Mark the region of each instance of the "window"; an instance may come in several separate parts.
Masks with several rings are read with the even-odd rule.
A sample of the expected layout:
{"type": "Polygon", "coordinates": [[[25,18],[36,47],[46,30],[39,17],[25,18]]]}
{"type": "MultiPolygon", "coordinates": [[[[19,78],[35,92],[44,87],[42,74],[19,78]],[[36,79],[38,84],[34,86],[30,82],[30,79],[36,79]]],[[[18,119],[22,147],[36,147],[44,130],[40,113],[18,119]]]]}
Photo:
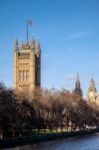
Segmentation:
{"type": "Polygon", "coordinates": [[[19,70],[19,81],[21,81],[21,70],[19,70]]]}
{"type": "Polygon", "coordinates": [[[23,81],[25,81],[25,71],[23,69],[23,81]]]}
{"type": "Polygon", "coordinates": [[[22,81],[23,79],[23,71],[21,70],[19,70],[19,81],[22,81]]]}
{"type": "Polygon", "coordinates": [[[26,81],[30,80],[29,79],[29,70],[26,70],[26,81]]]}

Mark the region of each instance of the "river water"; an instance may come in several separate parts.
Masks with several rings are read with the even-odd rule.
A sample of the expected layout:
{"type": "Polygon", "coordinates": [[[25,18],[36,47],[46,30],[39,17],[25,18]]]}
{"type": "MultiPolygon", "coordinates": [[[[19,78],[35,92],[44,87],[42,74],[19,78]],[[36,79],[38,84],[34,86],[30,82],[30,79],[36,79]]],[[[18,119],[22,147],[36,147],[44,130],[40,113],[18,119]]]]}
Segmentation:
{"type": "Polygon", "coordinates": [[[99,134],[94,134],[92,135],[82,136],[69,138],[58,140],[49,141],[35,144],[28,145],[14,148],[6,149],[7,150],[99,150],[99,134]]]}

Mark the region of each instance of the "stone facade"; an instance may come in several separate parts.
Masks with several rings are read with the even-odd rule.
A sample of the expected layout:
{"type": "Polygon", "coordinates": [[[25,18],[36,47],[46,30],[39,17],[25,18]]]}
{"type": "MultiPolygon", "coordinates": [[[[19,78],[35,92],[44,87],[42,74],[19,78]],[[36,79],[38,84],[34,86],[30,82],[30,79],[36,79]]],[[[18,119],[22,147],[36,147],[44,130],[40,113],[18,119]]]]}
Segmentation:
{"type": "Polygon", "coordinates": [[[32,39],[29,44],[28,42],[26,43],[22,43],[20,49],[19,47],[17,38],[14,44],[14,89],[23,90],[27,90],[34,91],[36,87],[40,87],[41,85],[41,51],[40,44],[39,40],[35,46],[35,42],[33,38],[32,39]]]}

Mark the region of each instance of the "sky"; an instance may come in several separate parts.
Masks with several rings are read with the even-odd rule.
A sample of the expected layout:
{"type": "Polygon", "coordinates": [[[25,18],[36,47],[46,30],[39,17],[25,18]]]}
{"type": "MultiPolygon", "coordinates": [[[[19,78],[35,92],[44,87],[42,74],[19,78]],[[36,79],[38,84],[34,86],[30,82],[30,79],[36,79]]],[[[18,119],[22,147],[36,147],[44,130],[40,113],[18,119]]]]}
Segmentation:
{"type": "Polygon", "coordinates": [[[18,39],[20,45],[22,41],[26,41],[26,23],[28,19],[32,20],[33,24],[29,28],[29,41],[33,35],[36,42],[39,38],[41,44],[42,62],[41,66],[43,67],[41,72],[42,78],[41,82],[43,87],[50,88],[54,87],[59,89],[64,88],[71,91],[75,88],[75,82],[77,73],[79,73],[81,84],[82,89],[85,95],[86,95],[89,84],[91,78],[94,78],[97,89],[99,93],[99,0],[0,0],[0,80],[5,83],[7,87],[13,87],[13,46],[16,36],[18,39]]]}

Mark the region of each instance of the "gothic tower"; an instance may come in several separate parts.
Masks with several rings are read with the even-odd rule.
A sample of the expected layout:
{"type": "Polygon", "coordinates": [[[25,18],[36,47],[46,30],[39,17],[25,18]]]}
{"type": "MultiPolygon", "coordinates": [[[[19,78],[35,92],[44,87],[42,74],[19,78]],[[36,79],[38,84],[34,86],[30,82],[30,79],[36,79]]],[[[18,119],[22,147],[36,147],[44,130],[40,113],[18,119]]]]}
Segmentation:
{"type": "Polygon", "coordinates": [[[88,90],[88,100],[91,102],[95,102],[96,100],[96,95],[97,91],[95,85],[93,77],[90,81],[90,84],[88,90]]]}
{"type": "Polygon", "coordinates": [[[28,43],[24,43],[22,42],[20,49],[18,45],[18,41],[16,38],[14,45],[14,88],[20,90],[35,90],[36,87],[40,87],[41,85],[41,53],[40,42],[36,42],[38,43],[35,45],[35,41],[34,40],[32,36],[32,39],[29,44],[29,41],[28,43]]]}
{"type": "Polygon", "coordinates": [[[74,92],[75,93],[80,96],[82,97],[83,96],[82,93],[82,88],[81,90],[80,83],[79,74],[77,74],[77,79],[76,79],[74,92]]]}

